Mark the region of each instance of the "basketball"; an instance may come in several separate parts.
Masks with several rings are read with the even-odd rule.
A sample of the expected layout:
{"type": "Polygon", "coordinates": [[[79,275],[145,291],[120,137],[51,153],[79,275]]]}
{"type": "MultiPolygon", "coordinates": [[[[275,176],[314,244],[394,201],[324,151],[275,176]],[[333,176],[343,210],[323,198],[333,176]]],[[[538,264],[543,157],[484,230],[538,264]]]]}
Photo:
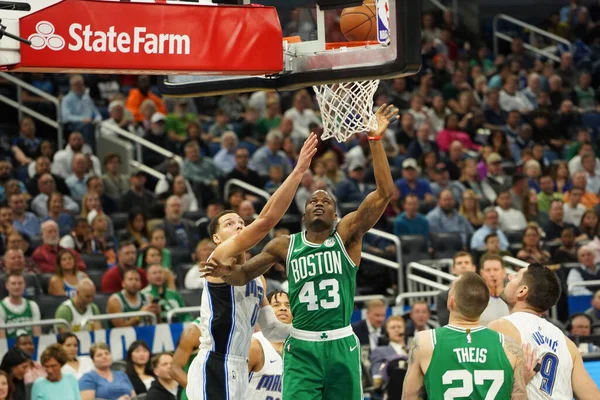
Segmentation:
{"type": "Polygon", "coordinates": [[[343,34],[348,41],[369,41],[377,39],[377,12],[375,2],[366,2],[361,6],[346,8],[342,11],[340,18],[340,27],[343,34]]]}

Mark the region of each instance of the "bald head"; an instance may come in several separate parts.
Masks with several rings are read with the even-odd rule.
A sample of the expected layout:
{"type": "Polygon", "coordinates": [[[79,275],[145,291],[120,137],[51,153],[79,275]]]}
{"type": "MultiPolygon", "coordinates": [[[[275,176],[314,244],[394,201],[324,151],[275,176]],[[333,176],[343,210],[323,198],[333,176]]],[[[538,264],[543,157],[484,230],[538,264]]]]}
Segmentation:
{"type": "Polygon", "coordinates": [[[80,309],[84,309],[88,307],[93,301],[94,297],[96,293],[96,289],[94,283],[88,278],[84,278],[79,281],[76,287],[76,295],[73,300],[80,309]]]}

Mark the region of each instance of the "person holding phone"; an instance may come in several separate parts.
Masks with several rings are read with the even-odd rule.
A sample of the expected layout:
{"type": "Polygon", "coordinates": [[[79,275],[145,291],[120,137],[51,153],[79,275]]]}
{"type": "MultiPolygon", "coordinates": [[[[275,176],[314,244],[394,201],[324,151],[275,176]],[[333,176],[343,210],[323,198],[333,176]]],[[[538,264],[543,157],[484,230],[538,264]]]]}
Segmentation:
{"type": "MultiPolygon", "coordinates": [[[[158,302],[153,302],[154,298],[145,293],[141,292],[141,279],[140,274],[137,270],[133,269],[125,272],[123,276],[122,286],[123,290],[114,294],[108,299],[107,306],[107,313],[111,314],[144,311],[149,311],[159,316],[161,311],[158,302]]],[[[110,327],[117,327],[140,326],[147,325],[149,321],[144,321],[141,317],[137,317],[129,318],[117,318],[111,319],[109,323],[110,327]]]]}
{"type": "MultiPolygon", "coordinates": [[[[176,291],[169,288],[166,279],[167,277],[165,269],[159,264],[154,264],[147,267],[146,271],[149,284],[140,292],[152,298],[152,303],[160,308],[160,316],[162,321],[166,321],[167,314],[174,309],[185,307],[185,304],[180,294],[176,291]]],[[[192,316],[189,313],[174,315],[173,322],[188,322],[193,320],[192,316]]]]}

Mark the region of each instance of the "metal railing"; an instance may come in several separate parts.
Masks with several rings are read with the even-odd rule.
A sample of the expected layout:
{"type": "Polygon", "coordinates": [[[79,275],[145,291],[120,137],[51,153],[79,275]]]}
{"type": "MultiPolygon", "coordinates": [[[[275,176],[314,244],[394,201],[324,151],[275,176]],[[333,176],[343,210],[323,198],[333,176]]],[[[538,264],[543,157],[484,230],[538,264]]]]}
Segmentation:
{"type": "Polygon", "coordinates": [[[600,285],[600,280],[590,280],[588,281],[574,282],[569,284],[568,287],[568,292],[570,293],[573,288],[578,287],[597,286],[600,285]]]}
{"type": "Polygon", "coordinates": [[[129,160],[129,165],[137,169],[155,177],[160,180],[165,178],[165,174],[162,173],[135,160],[129,160]]]}
{"type": "MultiPolygon", "coordinates": [[[[132,141],[141,146],[146,147],[167,158],[174,158],[181,166],[184,160],[178,155],[143,138],[139,136],[112,124],[107,121],[104,121],[99,124],[100,132],[105,129],[114,133],[122,137],[132,141]]],[[[141,152],[138,147],[138,160],[143,160],[141,157],[141,152]]]]}
{"type": "Polygon", "coordinates": [[[258,196],[263,198],[267,201],[270,199],[271,195],[267,192],[257,187],[251,185],[245,182],[238,179],[230,179],[225,183],[224,188],[224,198],[228,199],[232,186],[236,186],[241,188],[258,196]]]}
{"type": "Polygon", "coordinates": [[[403,293],[397,296],[395,303],[397,306],[404,307],[406,302],[413,299],[418,299],[420,300],[426,298],[430,298],[435,300],[436,296],[440,293],[440,290],[436,290],[434,291],[412,292],[403,293]]]}
{"type": "Polygon", "coordinates": [[[171,310],[167,313],[167,323],[171,325],[174,316],[180,314],[201,312],[201,306],[191,306],[189,307],[184,307],[178,308],[171,310]]]}
{"type": "MultiPolygon", "coordinates": [[[[510,256],[505,256],[502,258],[505,263],[521,268],[527,268],[530,264],[526,262],[517,258],[510,256]]],[[[513,270],[509,268],[506,268],[507,274],[516,274],[516,271],[513,270]]]]}
{"type": "Polygon", "coordinates": [[[126,312],[110,314],[105,314],[95,315],[88,317],[82,319],[80,325],[83,326],[87,326],[88,323],[94,321],[105,321],[115,319],[126,318],[139,317],[146,318],[150,318],[152,326],[157,324],[157,318],[155,314],[151,312],[147,311],[137,311],[135,312],[126,312]]]}
{"type": "Polygon", "coordinates": [[[31,117],[44,123],[57,130],[57,140],[58,148],[62,149],[64,145],[60,109],[60,102],[58,98],[43,91],[12,75],[4,72],[0,72],[0,77],[16,85],[17,93],[17,99],[16,101],[4,95],[0,94],[0,101],[17,110],[19,120],[23,119],[23,112],[31,117]],[[56,110],[56,121],[22,104],[23,89],[36,95],[48,101],[54,105],[56,110]]]}
{"type": "Polygon", "coordinates": [[[411,262],[407,267],[407,286],[408,292],[420,292],[426,289],[433,288],[437,290],[449,290],[449,285],[441,282],[447,280],[449,284],[456,279],[456,276],[439,270],[435,268],[415,262],[411,262]],[[435,281],[414,273],[416,271],[436,277],[437,281],[435,281]]]}
{"type": "MultiPolygon", "coordinates": [[[[571,42],[561,37],[515,18],[505,14],[498,14],[493,19],[493,38],[494,54],[498,56],[499,50],[498,38],[511,43],[514,39],[508,35],[498,31],[498,22],[502,20],[526,29],[530,32],[530,42],[533,37],[533,35],[536,34],[565,45],[572,52],[572,46],[571,42]]],[[[523,47],[527,50],[534,53],[542,55],[554,61],[560,61],[560,58],[547,49],[540,49],[529,43],[523,43],[523,47]]]]}
{"type": "Polygon", "coordinates": [[[52,326],[56,327],[58,325],[62,325],[69,329],[70,325],[65,319],[41,319],[43,320],[31,322],[33,321],[10,323],[0,324],[0,330],[13,329],[25,328],[29,328],[33,326],[52,326]]]}

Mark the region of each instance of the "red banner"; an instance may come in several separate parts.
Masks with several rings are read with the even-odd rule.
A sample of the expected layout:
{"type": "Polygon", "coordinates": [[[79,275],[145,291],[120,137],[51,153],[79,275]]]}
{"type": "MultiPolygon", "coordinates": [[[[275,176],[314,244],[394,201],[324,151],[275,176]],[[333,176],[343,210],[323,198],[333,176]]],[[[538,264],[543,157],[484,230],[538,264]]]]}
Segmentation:
{"type": "Polygon", "coordinates": [[[40,11],[24,17],[20,20],[20,36],[27,38],[32,42],[31,46],[21,44],[21,62],[16,69],[22,71],[95,71],[100,73],[121,72],[170,73],[194,73],[236,75],[266,75],[283,71],[282,32],[277,13],[274,7],[246,6],[223,6],[147,3],[129,3],[82,0],[65,0],[40,11]]]}

